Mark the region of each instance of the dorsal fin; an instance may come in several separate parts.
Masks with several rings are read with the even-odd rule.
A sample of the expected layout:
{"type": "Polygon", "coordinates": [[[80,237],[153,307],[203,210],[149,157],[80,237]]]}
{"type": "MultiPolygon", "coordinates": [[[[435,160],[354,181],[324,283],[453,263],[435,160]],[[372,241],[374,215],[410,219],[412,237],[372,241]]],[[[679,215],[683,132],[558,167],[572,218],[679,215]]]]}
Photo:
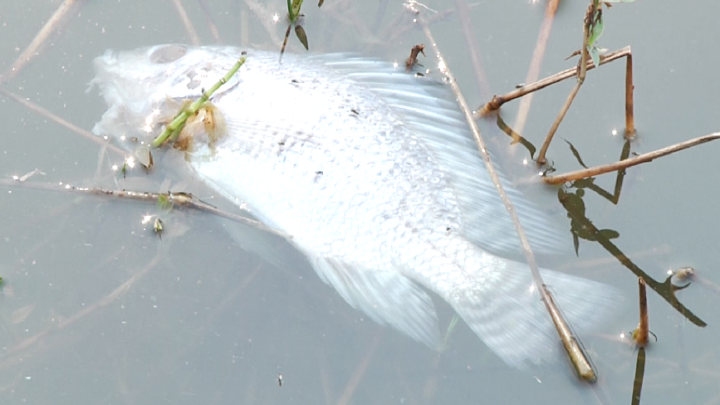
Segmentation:
{"type": "MultiPolygon", "coordinates": [[[[455,190],[463,217],[463,228],[461,232],[466,238],[489,252],[498,253],[519,253],[519,241],[513,224],[488,174],[471,133],[448,86],[443,82],[427,77],[417,77],[387,63],[360,58],[345,54],[318,56],[325,64],[351,79],[369,88],[383,100],[399,115],[418,138],[422,139],[437,159],[455,190]]],[[[500,174],[502,184],[515,207],[533,249],[540,254],[569,253],[569,247],[558,228],[547,220],[542,212],[500,174]]]]}

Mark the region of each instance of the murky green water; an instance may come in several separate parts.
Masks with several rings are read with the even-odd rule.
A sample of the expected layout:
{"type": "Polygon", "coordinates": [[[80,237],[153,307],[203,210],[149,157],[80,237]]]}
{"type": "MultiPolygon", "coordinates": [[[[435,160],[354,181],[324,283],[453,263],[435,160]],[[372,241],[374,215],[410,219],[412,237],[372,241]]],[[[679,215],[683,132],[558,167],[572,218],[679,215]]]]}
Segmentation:
{"type": "MultiPolygon", "coordinates": [[[[541,264],[612,284],[624,291],[629,300],[602,335],[582,337],[601,375],[594,388],[576,382],[568,368],[554,367],[528,374],[512,370],[490,353],[466,326],[459,326],[446,352],[437,354],[390,329],[380,327],[353,310],[299,259],[297,268],[277,269],[238,249],[218,221],[206,214],[177,210],[166,220],[168,232],[161,241],[141,221],[144,215],[158,213],[153,205],[0,185],[0,275],[5,281],[0,293],[0,397],[3,404],[26,403],[299,403],[412,404],[449,403],[626,403],[631,400],[638,352],[615,337],[637,325],[636,276],[596,242],[579,240],[579,257],[565,257],[541,264]]],[[[612,50],[631,45],[634,54],[635,112],[639,133],[631,151],[642,153],[718,130],[717,31],[718,5],[641,0],[606,11],[606,30],[600,44],[612,50]]],[[[717,145],[711,143],[628,170],[617,206],[590,189],[585,189],[585,216],[601,229],[612,229],[621,235],[611,241],[651,278],[663,282],[668,269],[691,265],[710,282],[720,283],[716,261],[719,198],[712,179],[718,170],[717,145]]],[[[157,43],[190,41],[172,3],[126,1],[88,2],[32,63],[3,87],[88,131],[106,109],[97,92],[84,93],[92,74],[91,60],[108,48],[129,49],[157,43]]],[[[647,351],[642,399],[644,403],[711,403],[718,400],[718,294],[696,283],[676,296],[708,326],[701,328],[688,321],[653,291],[648,291],[651,328],[659,339],[647,351]]],[[[5,97],[0,96],[2,122],[0,174],[5,179],[40,169],[29,181],[157,191],[163,178],[132,171],[130,180],[119,180],[109,167],[122,157],[107,151],[98,169],[99,146],[5,97]]],[[[611,133],[624,127],[624,62],[615,62],[589,74],[548,155],[560,173],[580,168],[563,138],[575,145],[587,166],[610,162],[620,157],[624,141],[611,133]]],[[[524,81],[544,12],[545,3],[486,1],[469,5],[473,33],[491,93],[505,93],[524,81]]],[[[419,30],[406,31],[395,21],[403,6],[392,0],[381,21],[378,41],[367,34],[374,24],[378,3],[327,0],[322,9],[306,4],[306,27],[313,52],[354,51],[402,63],[413,44],[428,42],[419,30]]],[[[56,1],[22,1],[0,5],[0,71],[6,71],[60,4],[56,1]]],[[[285,27],[277,24],[270,33],[244,2],[218,1],[208,6],[223,43],[277,49],[285,27]]],[[[574,65],[563,59],[579,47],[584,4],[565,1],[558,11],[540,72],[541,78],[574,65]]],[[[475,106],[483,101],[457,17],[452,15],[432,28],[468,100],[475,106]]],[[[536,94],[523,134],[538,146],[573,84],[569,81],[536,94]]],[[[520,179],[531,171],[520,164],[528,152],[508,145],[501,132],[484,123],[481,129],[502,151],[497,162],[520,179]]],[[[569,230],[571,221],[557,199],[557,189],[532,185],[524,190],[569,230]]],[[[169,178],[170,189],[190,191],[229,210],[230,205],[213,199],[211,192],[181,173],[169,178]]],[[[186,11],[204,44],[215,43],[198,2],[185,0],[186,11]]],[[[283,1],[272,1],[262,19],[286,12],[283,1]]],[[[503,106],[502,117],[513,126],[518,102],[503,106]]],[[[597,177],[595,184],[612,193],[615,175],[597,177]]],[[[432,10],[454,9],[453,2],[426,2],[432,10]]],[[[453,314],[445,304],[438,306],[445,325],[453,314]]],[[[290,49],[301,51],[293,38],[290,49]]]]}

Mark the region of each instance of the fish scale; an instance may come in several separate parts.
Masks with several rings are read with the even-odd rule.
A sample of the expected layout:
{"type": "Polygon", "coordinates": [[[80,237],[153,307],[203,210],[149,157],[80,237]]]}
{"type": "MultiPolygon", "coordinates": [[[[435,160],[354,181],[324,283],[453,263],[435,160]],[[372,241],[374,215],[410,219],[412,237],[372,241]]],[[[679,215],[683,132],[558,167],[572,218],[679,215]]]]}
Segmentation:
{"type": "MultiPolygon", "coordinates": [[[[226,198],[246,204],[262,222],[293,237],[288,241],[304,254],[322,280],[333,286],[346,302],[381,324],[386,324],[431,347],[439,347],[438,319],[429,291],[443,298],[499,358],[517,368],[560,360],[560,344],[533,283],[528,266],[507,258],[519,251],[515,231],[480,158],[468,130],[443,83],[399,72],[385,63],[343,55],[303,57],[286,54],[281,64],[276,54],[249,50],[246,63],[213,97],[212,102],[225,118],[227,133],[211,147],[203,133],[197,133],[187,160],[200,179],[226,198]]],[[[234,65],[241,52],[240,48],[161,45],[122,53],[110,51],[95,60],[95,80],[109,108],[93,131],[100,135],[134,134],[152,138],[162,125],[152,119],[155,110],[168,108],[168,98],[180,100],[199,96],[198,87],[208,88],[234,65]],[[150,135],[139,130],[149,122],[155,131],[150,135]]],[[[618,291],[604,284],[544,269],[540,271],[575,328],[580,334],[601,322],[619,302],[618,291]]],[[[506,183],[534,248],[541,253],[561,252],[562,237],[533,204],[506,183]]]]}

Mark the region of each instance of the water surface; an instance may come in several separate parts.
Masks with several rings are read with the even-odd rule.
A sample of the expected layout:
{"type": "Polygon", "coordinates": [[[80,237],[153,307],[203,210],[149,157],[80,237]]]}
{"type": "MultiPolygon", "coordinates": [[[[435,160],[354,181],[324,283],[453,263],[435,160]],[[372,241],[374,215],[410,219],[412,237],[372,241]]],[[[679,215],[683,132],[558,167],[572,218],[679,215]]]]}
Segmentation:
{"type": "MultiPolygon", "coordinates": [[[[144,215],[159,213],[154,205],[13,186],[0,186],[0,274],[6,282],[0,291],[0,397],[3,403],[353,403],[364,404],[630,402],[638,352],[616,337],[636,326],[636,277],[595,241],[580,240],[579,253],[546,261],[541,264],[611,284],[624,291],[628,301],[602,334],[582,337],[602,377],[594,389],[576,381],[567,367],[548,367],[529,374],[510,369],[490,352],[465,325],[459,326],[441,355],[388,328],[382,328],[352,309],[299,258],[296,267],[279,269],[241,250],[222,228],[236,225],[198,212],[175,210],[165,220],[168,232],[161,240],[141,221],[144,215]]],[[[631,151],[642,153],[718,130],[718,55],[713,52],[718,6],[690,7],[681,2],[640,1],[608,10],[601,45],[612,50],[631,44],[634,56],[635,110],[639,134],[631,151]]],[[[612,229],[621,235],[611,241],[651,278],[663,282],[669,269],[692,265],[709,281],[720,284],[715,255],[718,194],[712,178],[718,170],[717,145],[712,143],[628,170],[618,205],[586,189],[585,214],[599,229],[612,229]]],[[[84,92],[93,74],[91,60],[109,48],[128,49],[159,43],[191,41],[173,5],[127,0],[112,2],[88,2],[30,65],[2,88],[24,97],[88,131],[106,109],[97,92],[84,92]]],[[[188,191],[230,210],[186,173],[159,172],[149,176],[135,169],[125,181],[110,169],[123,158],[114,152],[100,153],[99,146],[5,97],[0,97],[3,126],[0,173],[5,179],[41,169],[29,182],[160,191],[188,191]]],[[[654,292],[649,290],[650,322],[658,341],[648,349],[642,400],[647,403],[711,403],[718,399],[718,294],[694,284],[676,296],[708,326],[696,327],[654,292]]],[[[563,138],[575,145],[587,166],[609,162],[621,156],[623,119],[624,62],[615,62],[591,73],[559,132],[549,155],[559,173],[580,168],[563,138]]],[[[486,1],[470,4],[471,33],[479,50],[490,93],[503,93],[524,82],[544,13],[545,3],[486,1]]],[[[382,17],[377,40],[370,35],[377,13],[377,4],[328,0],[321,10],[307,3],[305,25],[313,52],[355,52],[402,63],[412,45],[428,42],[419,30],[400,32],[401,3],[392,0],[382,17]]],[[[277,50],[285,28],[281,23],[268,32],[262,21],[285,12],[283,1],[267,2],[267,13],[259,16],[241,2],[218,1],[208,6],[223,43],[277,50]]],[[[5,4],[0,15],[0,72],[8,69],[59,4],[34,0],[5,4]]],[[[556,16],[540,74],[546,76],[574,65],[563,59],[579,47],[584,4],[563,2],[556,16]]],[[[483,100],[458,20],[452,15],[431,27],[468,100],[475,106],[483,100]]],[[[523,134],[538,146],[572,85],[571,80],[536,94],[523,134]]],[[[530,156],[485,122],[481,127],[497,150],[498,163],[520,181],[536,170],[521,165],[530,156]]],[[[560,225],[570,230],[570,221],[557,199],[557,189],[530,185],[523,189],[560,225]]],[[[183,2],[203,44],[215,43],[199,3],[183,2]]],[[[503,106],[502,118],[514,124],[518,102],[503,106]]],[[[612,193],[616,176],[607,174],[594,182],[612,193]]],[[[454,9],[450,1],[426,2],[432,10],[454,9]]],[[[443,328],[453,313],[438,301],[443,328]]],[[[290,51],[303,52],[291,37],[290,51]]],[[[572,234],[567,233],[568,250],[573,249],[572,234]]],[[[433,69],[431,53],[423,64],[433,69]]]]}

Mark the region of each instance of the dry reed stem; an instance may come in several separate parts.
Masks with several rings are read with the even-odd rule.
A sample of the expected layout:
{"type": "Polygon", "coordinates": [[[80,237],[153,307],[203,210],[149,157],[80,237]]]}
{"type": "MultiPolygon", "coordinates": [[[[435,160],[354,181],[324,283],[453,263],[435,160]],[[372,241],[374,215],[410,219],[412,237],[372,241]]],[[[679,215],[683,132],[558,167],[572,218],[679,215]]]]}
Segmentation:
{"type": "MultiPolygon", "coordinates": [[[[550,0],[547,3],[543,20],[528,71],[525,83],[531,83],[537,81],[549,37],[557,8],[560,0],[550,0]]],[[[513,129],[518,133],[522,133],[525,125],[532,101],[532,92],[527,97],[523,97],[520,101],[513,129]]]]}
{"type": "Polygon", "coordinates": [[[609,164],[586,169],[579,170],[561,175],[544,177],[543,181],[547,184],[555,185],[586,178],[606,173],[625,169],[629,167],[649,162],[660,157],[667,155],[720,138],[720,132],[699,137],[651,152],[609,164]]]}
{"type": "MultiPolygon", "coordinates": [[[[527,84],[522,87],[500,96],[494,96],[493,99],[484,105],[476,112],[475,117],[477,119],[489,113],[497,110],[505,103],[539,90],[559,82],[577,76],[577,66],[557,73],[533,83],[527,84]]],[[[623,57],[631,56],[631,47],[625,47],[600,57],[600,66],[606,64],[623,57]]],[[[585,66],[588,71],[596,68],[590,59],[585,66]]]]}
{"type": "Polygon", "coordinates": [[[116,146],[109,144],[105,139],[77,126],[69,122],[38,105],[11,92],[0,87],[0,94],[1,94],[17,102],[31,110],[82,136],[85,138],[102,146],[107,146],[107,148],[122,155],[126,154],[126,152],[116,146]]]}
{"type": "Polygon", "coordinates": [[[649,334],[649,324],[647,304],[646,284],[643,277],[638,278],[639,298],[639,312],[640,318],[638,326],[632,334],[633,340],[637,346],[642,347],[646,346],[649,342],[648,338],[649,334]]]}
{"type": "Polygon", "coordinates": [[[560,111],[554,121],[540,149],[537,160],[537,163],[543,165],[546,163],[546,153],[555,134],[581,87],[584,81],[584,77],[578,76],[578,80],[568,96],[560,111]]]}
{"type": "Polygon", "coordinates": [[[208,6],[206,0],[199,0],[199,3],[202,9],[204,15],[206,19],[206,22],[215,40],[216,44],[221,44],[222,42],[220,37],[219,32],[212,18],[212,15],[208,6]]]}
{"type": "Polygon", "coordinates": [[[90,305],[85,307],[74,315],[26,339],[9,348],[0,359],[3,366],[8,366],[7,358],[27,349],[38,343],[45,337],[52,333],[71,325],[113,302],[124,295],[135,283],[141,279],[153,268],[157,265],[162,255],[162,251],[160,249],[155,256],[146,266],[116,288],[112,292],[101,299],[90,305]]]}
{"type": "Polygon", "coordinates": [[[20,73],[32,59],[39,55],[45,45],[51,36],[59,30],[72,18],[73,12],[83,5],[88,0],[65,0],[36,35],[28,46],[7,71],[0,76],[0,84],[10,81],[20,73]]]}
{"type": "MultiPolygon", "coordinates": [[[[561,312],[551,297],[542,279],[533,253],[524,230],[519,220],[514,206],[507,196],[487,152],[486,146],[471,112],[453,74],[442,56],[432,34],[423,19],[419,18],[424,32],[435,52],[437,57],[445,69],[442,73],[446,76],[458,103],[466,119],[490,176],[512,220],[521,243],[521,247],[542,300],[566,347],[573,346],[572,342],[565,342],[566,334],[559,331],[570,331],[561,312]]],[[[574,367],[579,376],[589,382],[595,381],[596,375],[592,369],[591,364],[582,350],[572,350],[567,352],[574,367]],[[587,367],[593,372],[588,374],[587,367]]]]}
{"type": "Polygon", "coordinates": [[[468,6],[466,0],[455,0],[455,5],[458,18],[466,45],[466,48],[474,69],[475,77],[478,87],[479,93],[482,99],[489,97],[490,92],[483,66],[478,51],[479,48],[475,40],[475,36],[472,29],[473,25],[469,18],[471,14],[468,6]]]}
{"type": "Polygon", "coordinates": [[[346,386],[337,402],[338,405],[346,405],[353,402],[351,399],[367,369],[371,360],[374,356],[379,344],[380,337],[376,336],[367,351],[367,353],[361,362],[356,367],[352,377],[346,386]]]}
{"type": "Polygon", "coordinates": [[[292,235],[279,231],[273,229],[259,222],[246,217],[224,211],[210,205],[196,201],[192,194],[184,193],[175,193],[171,192],[165,193],[139,192],[124,190],[112,190],[93,187],[86,188],[73,186],[69,184],[62,185],[32,182],[19,182],[14,180],[0,179],[0,186],[15,186],[25,188],[42,190],[74,192],[80,194],[90,195],[109,196],[118,198],[157,203],[159,198],[164,197],[174,206],[190,208],[216,215],[249,226],[280,236],[288,240],[292,240],[292,235]]]}
{"type": "Polygon", "coordinates": [[[180,0],[172,0],[175,7],[184,26],[191,43],[196,46],[201,45],[201,42],[183,5],[180,0]]]}
{"type": "Polygon", "coordinates": [[[589,61],[588,44],[590,36],[590,27],[595,11],[595,6],[592,1],[588,7],[584,21],[583,32],[583,41],[580,56],[579,68],[577,74],[577,80],[575,85],[568,96],[565,102],[553,123],[540,149],[537,160],[538,164],[542,165],[546,164],[546,154],[550,144],[555,134],[576,96],[586,77],[587,69],[587,62],[589,61]]]}
{"type": "Polygon", "coordinates": [[[633,92],[634,94],[633,71],[632,54],[628,51],[626,59],[626,67],[625,100],[626,119],[625,138],[631,138],[635,136],[636,132],[634,121],[634,99],[633,92]]]}

